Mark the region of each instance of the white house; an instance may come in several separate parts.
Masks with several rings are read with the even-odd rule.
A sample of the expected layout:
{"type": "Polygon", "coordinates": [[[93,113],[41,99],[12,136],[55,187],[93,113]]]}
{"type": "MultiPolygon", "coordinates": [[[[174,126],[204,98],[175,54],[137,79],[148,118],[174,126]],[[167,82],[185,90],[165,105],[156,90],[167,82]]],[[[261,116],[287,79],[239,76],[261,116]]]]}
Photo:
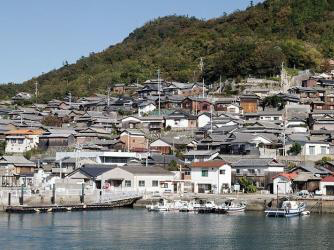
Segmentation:
{"type": "Polygon", "coordinates": [[[319,188],[321,193],[321,194],[326,195],[334,195],[334,176],[326,176],[328,177],[324,177],[320,182],[319,188]]]}
{"type": "Polygon", "coordinates": [[[8,153],[23,153],[32,149],[38,146],[39,140],[39,136],[43,134],[45,132],[42,130],[35,130],[19,129],[17,130],[12,130],[8,132],[4,133],[6,134],[6,145],[5,152],[8,153]]]}
{"type": "Polygon", "coordinates": [[[295,173],[281,173],[273,177],[273,193],[276,194],[283,194],[285,195],[293,193],[292,184],[293,179],[298,175],[295,173]]]}
{"type": "Polygon", "coordinates": [[[196,128],[197,126],[197,117],[181,111],[175,111],[169,115],[165,116],[165,125],[166,127],[175,128],[196,128]]]}
{"type": "Polygon", "coordinates": [[[198,114],[197,121],[198,127],[200,128],[205,126],[211,122],[211,114],[210,114],[206,112],[204,113],[203,113],[199,115],[198,114]]]}
{"type": "Polygon", "coordinates": [[[174,178],[174,173],[171,172],[159,167],[128,166],[118,167],[112,167],[95,165],[95,166],[82,167],[74,171],[67,176],[66,179],[70,179],[77,184],[84,183],[94,188],[112,191],[147,192],[163,192],[167,190],[171,192],[174,190],[171,184],[174,178]]]}
{"type": "Polygon", "coordinates": [[[191,180],[194,185],[194,193],[206,193],[210,192],[218,194],[220,193],[227,192],[230,187],[231,189],[231,166],[225,162],[221,160],[214,160],[216,161],[196,162],[192,163],[191,168],[191,180]]]}
{"type": "Polygon", "coordinates": [[[150,112],[154,111],[156,109],[156,105],[152,102],[144,102],[138,105],[138,115],[141,116],[150,112]]]}
{"type": "Polygon", "coordinates": [[[118,167],[111,170],[105,178],[105,183],[109,183],[105,185],[109,187],[112,190],[132,191],[141,192],[163,192],[168,191],[173,192],[174,188],[172,185],[172,181],[174,180],[174,173],[171,172],[159,167],[128,166],[118,167]]]}
{"type": "Polygon", "coordinates": [[[226,110],[228,113],[232,113],[239,114],[240,112],[240,107],[236,104],[232,104],[234,103],[227,105],[226,110]]]}

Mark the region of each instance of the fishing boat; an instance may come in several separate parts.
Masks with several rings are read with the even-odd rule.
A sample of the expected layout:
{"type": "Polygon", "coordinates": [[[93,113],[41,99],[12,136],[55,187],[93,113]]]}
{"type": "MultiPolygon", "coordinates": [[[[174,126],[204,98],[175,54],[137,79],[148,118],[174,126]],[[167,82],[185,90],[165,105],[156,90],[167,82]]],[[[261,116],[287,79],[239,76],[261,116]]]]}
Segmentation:
{"type": "Polygon", "coordinates": [[[265,210],[266,215],[269,217],[290,217],[297,216],[301,215],[304,211],[305,209],[305,205],[303,202],[293,201],[283,201],[281,208],[272,208],[265,210]]]}

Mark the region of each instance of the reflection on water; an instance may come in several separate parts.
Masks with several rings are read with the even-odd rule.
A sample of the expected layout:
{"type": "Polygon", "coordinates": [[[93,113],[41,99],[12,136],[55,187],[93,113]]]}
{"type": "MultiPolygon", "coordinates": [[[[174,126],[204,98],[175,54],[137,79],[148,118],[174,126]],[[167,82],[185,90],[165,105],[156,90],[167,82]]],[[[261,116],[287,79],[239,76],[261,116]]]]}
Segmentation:
{"type": "Polygon", "coordinates": [[[263,213],[249,213],[231,216],[227,215],[179,213],[151,213],[141,209],[116,209],[109,211],[75,212],[59,213],[35,214],[0,214],[0,243],[1,249],[13,249],[17,248],[32,249],[99,249],[103,248],[124,249],[224,249],[333,249],[334,241],[332,234],[334,227],[334,216],[323,216],[313,215],[309,217],[283,218],[266,218],[263,213]]]}

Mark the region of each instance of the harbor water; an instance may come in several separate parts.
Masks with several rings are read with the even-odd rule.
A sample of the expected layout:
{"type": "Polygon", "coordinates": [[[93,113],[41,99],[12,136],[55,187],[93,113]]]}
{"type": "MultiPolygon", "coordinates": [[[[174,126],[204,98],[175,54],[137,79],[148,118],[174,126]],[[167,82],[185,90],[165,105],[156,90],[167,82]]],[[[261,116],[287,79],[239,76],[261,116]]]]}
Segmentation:
{"type": "Polygon", "coordinates": [[[116,209],[105,211],[69,212],[59,213],[31,214],[0,214],[0,249],[160,249],[290,249],[334,249],[334,215],[315,215],[291,218],[269,218],[259,212],[248,212],[234,215],[202,214],[168,212],[164,213],[158,212],[149,212],[144,209],[116,209]]]}

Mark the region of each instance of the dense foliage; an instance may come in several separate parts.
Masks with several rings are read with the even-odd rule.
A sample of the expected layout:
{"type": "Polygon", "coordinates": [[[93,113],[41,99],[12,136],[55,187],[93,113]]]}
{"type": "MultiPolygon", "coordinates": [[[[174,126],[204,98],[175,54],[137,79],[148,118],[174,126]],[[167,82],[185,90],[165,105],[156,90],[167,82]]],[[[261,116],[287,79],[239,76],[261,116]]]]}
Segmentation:
{"type": "Polygon", "coordinates": [[[20,86],[12,85],[0,86],[0,98],[7,98],[13,95],[17,90],[34,92],[34,82],[38,81],[40,85],[40,101],[44,101],[54,98],[59,98],[69,91],[78,96],[88,95],[97,91],[102,93],[106,91],[107,86],[120,82],[130,83],[155,77],[157,68],[161,69],[163,78],[181,81],[190,81],[199,80],[202,76],[199,66],[200,57],[204,57],[204,76],[207,82],[214,82],[220,78],[244,77],[250,75],[264,77],[269,77],[278,74],[283,61],[288,67],[300,69],[310,68],[316,70],[326,66],[325,59],[334,57],[334,0],[268,0],[255,6],[252,5],[244,11],[236,11],[235,13],[206,21],[188,17],[170,16],[156,19],[137,29],[133,32],[122,42],[99,53],[92,53],[87,57],[82,57],[74,64],[65,63],[60,69],[51,71],[27,82],[20,86]]]}
{"type": "Polygon", "coordinates": [[[302,149],[301,145],[299,143],[295,142],[296,143],[293,143],[291,147],[287,152],[289,155],[297,155],[301,153],[302,149]]]}

